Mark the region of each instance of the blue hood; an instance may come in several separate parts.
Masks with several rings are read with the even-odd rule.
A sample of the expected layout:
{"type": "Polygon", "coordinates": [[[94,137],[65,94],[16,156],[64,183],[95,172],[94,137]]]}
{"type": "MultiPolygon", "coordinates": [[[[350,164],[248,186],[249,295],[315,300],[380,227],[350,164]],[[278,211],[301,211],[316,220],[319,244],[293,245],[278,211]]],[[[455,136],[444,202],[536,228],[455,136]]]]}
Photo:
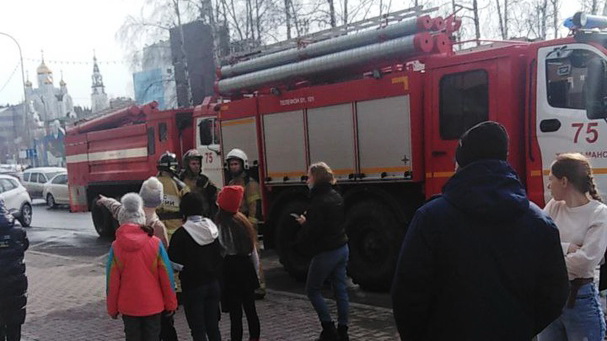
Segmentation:
{"type": "Polygon", "coordinates": [[[457,171],[455,175],[447,182],[443,189],[443,197],[452,205],[472,218],[476,217],[479,221],[494,222],[506,222],[515,220],[529,208],[529,201],[515,171],[509,166],[507,162],[495,160],[482,160],[471,164],[457,171]]]}

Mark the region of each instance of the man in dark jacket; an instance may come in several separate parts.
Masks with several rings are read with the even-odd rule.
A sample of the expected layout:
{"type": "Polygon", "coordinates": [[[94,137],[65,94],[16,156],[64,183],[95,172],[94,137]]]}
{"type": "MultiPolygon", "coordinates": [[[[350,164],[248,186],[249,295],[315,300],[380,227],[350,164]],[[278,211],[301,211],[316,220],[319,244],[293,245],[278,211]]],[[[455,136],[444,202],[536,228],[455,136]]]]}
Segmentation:
{"type": "Polygon", "coordinates": [[[21,337],[21,326],[24,322],[26,313],[26,303],[27,279],[25,273],[24,252],[30,245],[25,232],[21,227],[14,227],[14,219],[8,212],[2,199],[0,199],[0,341],[18,341],[21,337]]]}
{"type": "Polygon", "coordinates": [[[558,232],[553,222],[534,204],[529,201],[516,173],[507,163],[508,137],[503,126],[494,122],[484,122],[472,128],[462,136],[456,154],[458,170],[445,186],[442,194],[419,209],[413,219],[403,243],[392,289],[393,311],[402,341],[461,340],[471,341],[502,340],[506,341],[529,340],[560,315],[568,294],[568,280],[558,232]]]}

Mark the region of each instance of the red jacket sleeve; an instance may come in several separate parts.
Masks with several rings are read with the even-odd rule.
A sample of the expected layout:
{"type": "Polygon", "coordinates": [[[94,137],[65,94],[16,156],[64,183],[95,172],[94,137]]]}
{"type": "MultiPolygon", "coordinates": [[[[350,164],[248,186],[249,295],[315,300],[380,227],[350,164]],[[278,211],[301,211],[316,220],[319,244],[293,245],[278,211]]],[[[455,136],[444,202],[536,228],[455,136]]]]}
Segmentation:
{"type": "Polygon", "coordinates": [[[158,263],[158,273],[161,287],[163,294],[164,303],[164,307],[166,311],[173,311],[177,309],[177,302],[175,290],[175,285],[172,268],[169,259],[168,255],[164,247],[161,242],[159,242],[158,263]]]}

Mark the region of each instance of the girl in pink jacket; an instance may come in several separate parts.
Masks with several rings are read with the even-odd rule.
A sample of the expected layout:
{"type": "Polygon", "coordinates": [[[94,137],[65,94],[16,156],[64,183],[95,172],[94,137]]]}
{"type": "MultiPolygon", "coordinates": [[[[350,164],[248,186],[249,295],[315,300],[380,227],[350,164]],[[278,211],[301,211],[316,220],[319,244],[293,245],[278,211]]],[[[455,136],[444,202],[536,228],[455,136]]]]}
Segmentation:
{"type": "Polygon", "coordinates": [[[153,230],[145,225],[145,215],[143,211],[141,197],[135,193],[128,193],[121,199],[122,207],[118,215],[120,226],[116,233],[116,240],[112,243],[107,264],[107,309],[110,316],[115,319],[121,313],[124,322],[127,341],[136,340],[159,340],[160,330],[160,318],[162,313],[172,314],[177,309],[177,303],[172,269],[165,249],[160,240],[153,235],[153,230]]]}

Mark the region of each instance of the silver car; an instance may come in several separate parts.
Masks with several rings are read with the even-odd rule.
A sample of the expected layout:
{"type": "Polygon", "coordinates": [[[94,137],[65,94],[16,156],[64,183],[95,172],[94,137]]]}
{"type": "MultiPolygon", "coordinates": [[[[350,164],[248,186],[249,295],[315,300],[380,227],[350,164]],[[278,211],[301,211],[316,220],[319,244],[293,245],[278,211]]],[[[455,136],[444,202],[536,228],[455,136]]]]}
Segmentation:
{"type": "Polygon", "coordinates": [[[23,172],[23,177],[22,182],[27,191],[30,195],[32,199],[39,198],[46,199],[43,195],[44,186],[47,182],[58,174],[67,172],[66,168],[56,167],[41,167],[37,168],[32,168],[28,169],[23,172]]]}

